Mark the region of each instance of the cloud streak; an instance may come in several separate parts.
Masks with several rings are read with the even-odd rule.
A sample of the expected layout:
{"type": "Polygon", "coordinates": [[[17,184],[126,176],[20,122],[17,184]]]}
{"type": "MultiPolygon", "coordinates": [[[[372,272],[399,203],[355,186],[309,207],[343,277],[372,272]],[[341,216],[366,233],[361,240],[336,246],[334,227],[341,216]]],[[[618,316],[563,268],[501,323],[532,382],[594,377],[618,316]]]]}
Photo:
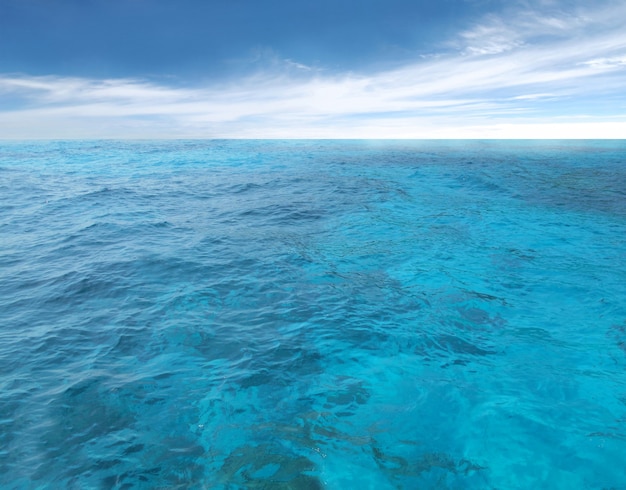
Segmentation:
{"type": "Polygon", "coordinates": [[[626,80],[626,6],[609,2],[602,10],[546,13],[528,8],[506,18],[490,15],[463,31],[451,45],[453,50],[439,56],[409,62],[398,68],[372,73],[332,73],[306,69],[294,59],[283,60],[282,67],[235,80],[188,88],[132,78],[101,80],[52,76],[0,75],[0,130],[3,138],[165,138],[310,137],[326,138],[529,137],[626,137],[626,96],[622,95],[626,80]]]}

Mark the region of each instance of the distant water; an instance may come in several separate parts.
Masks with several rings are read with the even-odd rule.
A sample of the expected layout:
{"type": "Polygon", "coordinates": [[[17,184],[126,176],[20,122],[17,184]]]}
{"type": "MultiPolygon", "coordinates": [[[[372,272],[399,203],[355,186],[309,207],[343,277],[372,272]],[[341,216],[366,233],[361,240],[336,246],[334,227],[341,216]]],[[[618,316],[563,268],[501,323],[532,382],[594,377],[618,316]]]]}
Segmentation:
{"type": "Polygon", "coordinates": [[[12,489],[270,488],[275,489],[593,489],[626,488],[626,141],[469,142],[259,141],[111,142],[0,143],[0,488],[12,489]]]}

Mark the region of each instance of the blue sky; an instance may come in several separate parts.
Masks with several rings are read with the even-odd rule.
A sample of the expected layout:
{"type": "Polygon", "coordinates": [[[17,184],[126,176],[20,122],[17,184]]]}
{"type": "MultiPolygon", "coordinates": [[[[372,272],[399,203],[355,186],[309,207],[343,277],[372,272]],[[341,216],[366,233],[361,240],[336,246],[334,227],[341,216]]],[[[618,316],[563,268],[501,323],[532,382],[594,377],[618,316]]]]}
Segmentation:
{"type": "Polygon", "coordinates": [[[268,138],[395,138],[626,137],[626,3],[622,0],[581,1],[577,0],[440,0],[436,1],[384,0],[0,0],[0,138],[268,138]]]}

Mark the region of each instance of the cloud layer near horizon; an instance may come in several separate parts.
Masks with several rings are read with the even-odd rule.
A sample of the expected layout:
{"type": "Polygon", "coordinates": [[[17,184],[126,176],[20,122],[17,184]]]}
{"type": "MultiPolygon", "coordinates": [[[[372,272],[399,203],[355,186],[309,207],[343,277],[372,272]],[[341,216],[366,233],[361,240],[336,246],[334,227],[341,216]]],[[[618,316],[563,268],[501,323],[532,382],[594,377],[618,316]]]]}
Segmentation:
{"type": "Polygon", "coordinates": [[[597,10],[521,9],[509,12],[506,18],[489,14],[440,46],[439,50],[394,68],[372,72],[330,72],[276,56],[265,69],[247,77],[191,86],[131,78],[99,79],[56,76],[0,75],[0,135],[6,139],[41,138],[516,138],[626,138],[626,4],[612,2],[597,10]]]}

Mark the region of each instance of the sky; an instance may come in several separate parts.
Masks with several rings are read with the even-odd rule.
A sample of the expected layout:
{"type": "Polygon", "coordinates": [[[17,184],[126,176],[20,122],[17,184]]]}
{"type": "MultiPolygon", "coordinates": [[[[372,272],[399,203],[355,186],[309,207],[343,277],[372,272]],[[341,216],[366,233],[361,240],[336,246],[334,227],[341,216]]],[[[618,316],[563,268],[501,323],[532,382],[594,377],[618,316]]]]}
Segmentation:
{"type": "Polygon", "coordinates": [[[0,0],[0,139],[133,138],[626,138],[626,0],[331,0],[0,0]]]}

